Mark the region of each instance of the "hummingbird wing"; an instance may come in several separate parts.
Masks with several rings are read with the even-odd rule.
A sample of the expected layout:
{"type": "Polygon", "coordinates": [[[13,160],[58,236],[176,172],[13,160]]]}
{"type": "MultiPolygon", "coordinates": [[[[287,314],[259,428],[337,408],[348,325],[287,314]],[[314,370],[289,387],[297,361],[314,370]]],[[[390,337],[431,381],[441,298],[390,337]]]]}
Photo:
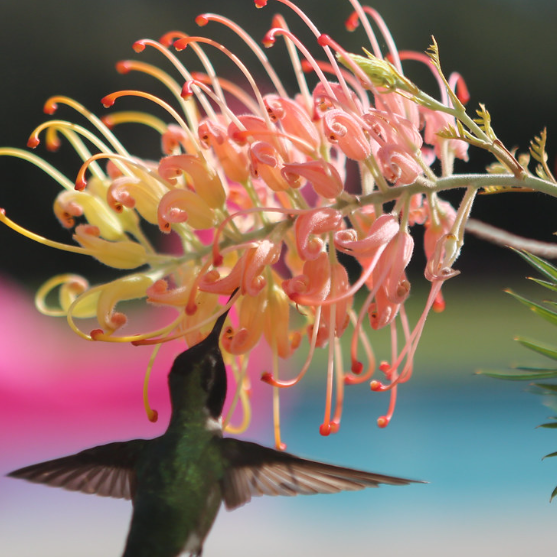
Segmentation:
{"type": "Polygon", "coordinates": [[[300,494],[334,493],[342,491],[360,490],[367,487],[377,487],[381,484],[404,485],[411,483],[425,483],[417,481],[367,472],[304,459],[291,454],[264,447],[258,444],[230,438],[219,439],[222,454],[226,464],[224,477],[222,481],[223,499],[228,510],[236,508],[250,501],[252,496],[271,495],[281,495],[292,496],[300,494]]]}
{"type": "Polygon", "coordinates": [[[146,440],[139,439],[126,442],[117,442],[91,448],[72,455],[28,466],[11,472],[8,476],[46,485],[63,488],[68,490],[114,498],[133,499],[136,481],[134,467],[139,456],[145,445],[146,440]]]}

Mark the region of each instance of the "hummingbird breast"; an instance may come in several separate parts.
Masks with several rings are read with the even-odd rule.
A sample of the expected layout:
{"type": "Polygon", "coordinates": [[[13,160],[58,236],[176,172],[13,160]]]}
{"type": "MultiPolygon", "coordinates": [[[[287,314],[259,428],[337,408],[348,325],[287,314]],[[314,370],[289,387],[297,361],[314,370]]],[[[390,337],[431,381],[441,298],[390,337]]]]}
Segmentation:
{"type": "Polygon", "coordinates": [[[201,553],[203,543],[217,515],[222,498],[220,482],[222,475],[222,465],[217,446],[211,442],[214,437],[205,430],[203,434],[191,431],[176,437],[168,433],[154,440],[148,455],[138,464],[137,477],[137,488],[129,534],[123,557],[175,557],[186,550],[194,556],[201,553]]]}

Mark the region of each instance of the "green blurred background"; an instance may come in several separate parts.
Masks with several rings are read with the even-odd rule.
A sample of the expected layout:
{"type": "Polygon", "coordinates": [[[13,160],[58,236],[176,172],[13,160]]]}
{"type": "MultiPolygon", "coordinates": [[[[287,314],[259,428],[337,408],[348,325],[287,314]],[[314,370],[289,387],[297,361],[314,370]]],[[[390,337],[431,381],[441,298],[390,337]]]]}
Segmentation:
{"type": "MultiPolygon", "coordinates": [[[[374,420],[386,410],[387,400],[362,386],[348,390],[346,415],[340,433],[325,439],[317,433],[323,410],[324,380],[319,359],[301,391],[284,394],[284,435],[291,451],[337,463],[430,480],[431,485],[326,497],[257,501],[234,514],[222,513],[206,548],[206,555],[354,555],[413,556],[526,555],[551,549],[557,507],[548,505],[549,494],[557,482],[556,463],[539,459],[557,448],[552,431],[533,429],[551,413],[538,397],[525,393],[523,384],[498,382],[472,374],[478,368],[504,368],[510,363],[533,362],[532,356],[511,341],[515,333],[552,341],[553,332],[501,290],[510,286],[532,297],[545,296],[521,278],[531,271],[514,254],[469,238],[455,267],[463,272],[445,286],[446,312],[430,317],[416,360],[415,377],[401,388],[396,415],[387,430],[377,430],[374,420]]],[[[233,17],[259,40],[268,29],[273,13],[285,13],[292,29],[309,41],[311,37],[288,10],[272,0],[265,10],[255,10],[250,0],[71,1],[3,0],[0,15],[0,145],[24,147],[30,131],[45,119],[41,106],[51,94],[69,95],[102,115],[101,96],[119,89],[137,88],[164,93],[152,79],[135,74],[120,77],[113,68],[116,61],[131,57],[167,66],[156,52],[133,53],[131,45],[137,38],[156,38],[172,28],[198,34],[192,17],[207,10],[233,17]]],[[[506,145],[526,150],[530,139],[548,126],[550,166],[554,165],[557,141],[557,115],[554,110],[557,3],[552,0],[464,0],[456,3],[439,0],[378,0],[372,4],[383,15],[400,49],[426,50],[435,34],[446,74],[457,70],[465,77],[471,93],[470,108],[484,102],[491,113],[496,132],[506,145]]],[[[131,507],[125,502],[97,499],[0,478],[0,551],[13,557],[117,555],[122,546],[131,507]]],[[[16,439],[7,419],[0,428],[0,474],[25,464],[127,436],[152,435],[139,404],[127,418],[141,426],[124,430],[109,421],[96,425],[100,408],[93,409],[82,434],[63,429],[64,416],[46,385],[43,420],[24,401],[8,416],[22,426],[16,439]],[[56,429],[48,415],[58,412],[56,429]]],[[[69,241],[50,210],[59,186],[27,163],[0,158],[0,205],[19,223],[59,241],[69,241]]],[[[53,273],[72,270],[99,281],[107,271],[97,263],[37,246],[0,227],[0,273],[23,286],[22,299],[53,273]]],[[[556,203],[548,198],[525,194],[479,198],[472,215],[520,234],[550,240],[556,203]]],[[[319,28],[355,52],[365,40],[361,31],[348,35],[342,24],[351,10],[348,0],[299,0],[319,28]]],[[[415,289],[409,305],[414,323],[427,296],[419,244],[410,274],[415,289]]],[[[157,136],[121,129],[131,153],[157,158],[157,136]]],[[[0,351],[0,371],[14,352],[35,350],[40,364],[42,340],[22,333],[20,345],[5,338],[0,351]]],[[[73,178],[79,164],[66,145],[58,153],[45,157],[73,178]]],[[[269,444],[271,439],[268,413],[259,414],[249,436],[269,444]]],[[[63,342],[76,343],[63,322],[39,321],[63,342]]],[[[491,160],[470,149],[471,162],[457,169],[477,173],[491,160]]],[[[237,44],[232,34],[212,23],[200,33],[218,37],[228,45],[237,44]]],[[[411,65],[407,74],[434,94],[433,78],[411,65]]],[[[281,44],[267,52],[277,67],[287,62],[281,44]]],[[[373,338],[380,359],[389,356],[385,335],[373,338]]],[[[143,101],[121,100],[116,108],[152,108],[143,101]]],[[[231,64],[214,56],[219,73],[227,74],[231,64]]],[[[14,392],[2,389],[0,378],[0,403],[5,404],[14,392]]],[[[281,74],[295,91],[287,64],[281,74]]],[[[59,117],[73,119],[72,110],[62,109],[59,117]]],[[[253,58],[240,46],[247,61],[253,58]]]]}

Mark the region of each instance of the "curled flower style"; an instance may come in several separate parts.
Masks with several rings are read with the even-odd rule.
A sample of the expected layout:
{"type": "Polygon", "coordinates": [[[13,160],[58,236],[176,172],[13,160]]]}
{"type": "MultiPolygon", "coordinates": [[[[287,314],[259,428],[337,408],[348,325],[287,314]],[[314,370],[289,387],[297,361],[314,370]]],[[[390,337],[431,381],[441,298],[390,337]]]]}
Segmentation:
{"type": "MultiPolygon", "coordinates": [[[[180,338],[190,345],[200,342],[218,316],[234,305],[221,345],[236,378],[238,400],[246,407],[248,398],[247,358],[264,338],[273,356],[262,378],[274,388],[275,445],[282,448],[279,425],[279,389],[295,385],[306,372],[317,349],[327,350],[327,393],[322,435],[339,430],[345,386],[371,380],[376,362],[368,332],[390,326],[392,346],[389,362],[379,366],[387,381],[372,381],[372,391],[391,391],[389,410],[377,423],[384,427],[393,415],[397,386],[410,378],[416,347],[430,308],[441,309],[441,284],[456,273],[451,268],[461,246],[461,229],[469,211],[469,203],[458,213],[423,184],[435,184],[434,161],[440,158],[444,172],[452,169],[452,157],[467,158],[467,142],[438,134],[455,125],[453,85],[462,81],[440,78],[441,101],[426,97],[403,73],[401,60],[421,60],[440,73],[425,57],[398,54],[388,30],[375,11],[350,0],[354,11],[346,25],[352,31],[361,23],[370,45],[368,57],[352,55],[327,35],[322,34],[292,0],[272,0],[288,6],[309,29],[309,41],[321,46],[324,61],[316,60],[298,37],[291,33],[282,17],[276,17],[263,42],[269,48],[285,41],[300,90],[290,98],[262,49],[234,22],[211,13],[195,19],[201,27],[228,26],[256,55],[275,90],[263,96],[254,77],[238,55],[214,39],[172,32],[157,41],[146,39],[134,43],[136,53],[153,48],[175,68],[175,77],[140,61],[119,62],[118,72],[140,71],[162,82],[169,89],[169,101],[141,91],[123,90],[105,96],[101,102],[108,108],[132,95],[166,110],[168,122],[142,112],[115,112],[101,119],[70,98],[54,97],[46,102],[45,111],[52,116],[62,105],[77,112],[88,124],[88,128],[60,120],[49,120],[31,134],[30,147],[37,147],[44,131],[47,149],[57,149],[67,139],[83,162],[73,182],[34,153],[5,147],[0,154],[23,159],[43,169],[63,187],[54,202],[54,213],[64,227],[71,230],[77,245],[56,243],[22,228],[0,210],[0,222],[43,244],[95,257],[103,264],[132,273],[95,287],[73,274],[52,278],[38,293],[37,306],[47,314],[66,315],[74,330],[87,340],[155,345],[180,338]],[[433,286],[420,320],[413,330],[403,308],[411,288],[406,273],[420,225],[425,225],[426,276],[433,286]],[[176,316],[162,328],[125,334],[121,330],[128,321],[119,304],[133,298],[175,310],[176,316]],[[148,125],[160,134],[162,148],[157,163],[130,154],[114,132],[121,122],[148,125]],[[143,232],[145,223],[179,239],[180,253],[157,252],[143,232]],[[306,361],[294,379],[279,378],[279,361],[306,349],[306,361]],[[211,51],[226,57],[241,78],[235,83],[217,75],[210,61],[211,51]],[[346,371],[341,339],[350,337],[350,371],[346,371]],[[92,331],[77,326],[78,320],[95,318],[98,324],[92,331]],[[46,305],[46,297],[58,288],[59,308],[46,305]],[[374,21],[383,37],[375,37],[369,21],[374,21]],[[360,184],[348,183],[347,176],[355,176],[357,170],[360,184]],[[199,62],[205,71],[190,71],[189,66],[199,62]],[[379,43],[388,44],[389,53],[381,53],[379,43]],[[361,269],[352,281],[348,271],[361,269]],[[366,355],[369,364],[360,361],[360,351],[366,355]]],[[[255,0],[256,7],[266,6],[268,0],[255,0]]]]}

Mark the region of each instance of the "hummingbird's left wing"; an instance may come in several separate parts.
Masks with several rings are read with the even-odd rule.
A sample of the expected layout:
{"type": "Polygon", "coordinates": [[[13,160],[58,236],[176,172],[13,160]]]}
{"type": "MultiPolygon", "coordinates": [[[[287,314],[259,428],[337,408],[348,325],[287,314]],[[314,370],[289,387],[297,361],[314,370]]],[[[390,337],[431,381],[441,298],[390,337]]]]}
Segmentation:
{"type": "Polygon", "coordinates": [[[28,466],[11,472],[8,476],[25,480],[89,494],[96,494],[102,496],[129,499],[133,499],[136,481],[134,467],[147,440],[138,439],[126,442],[117,442],[104,445],[85,450],[73,455],[52,460],[28,466]]]}
{"type": "Polygon", "coordinates": [[[223,499],[228,510],[236,508],[250,501],[252,496],[271,495],[284,495],[291,496],[299,494],[334,493],[342,491],[360,490],[367,487],[377,487],[381,484],[404,485],[411,483],[424,483],[418,481],[367,472],[304,459],[253,443],[230,438],[222,438],[218,440],[225,463],[225,474],[222,481],[223,499]]]}

